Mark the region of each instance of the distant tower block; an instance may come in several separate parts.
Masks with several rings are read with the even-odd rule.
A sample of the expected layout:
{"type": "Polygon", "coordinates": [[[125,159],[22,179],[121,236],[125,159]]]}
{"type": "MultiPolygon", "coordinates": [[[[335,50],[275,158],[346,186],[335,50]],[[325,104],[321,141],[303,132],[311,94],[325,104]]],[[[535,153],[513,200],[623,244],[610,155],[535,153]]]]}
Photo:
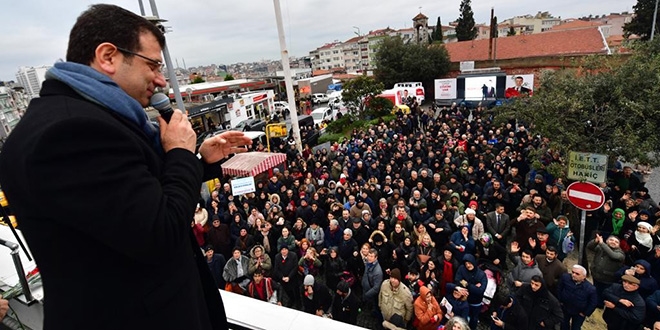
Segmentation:
{"type": "Polygon", "coordinates": [[[425,45],[429,44],[430,37],[429,34],[428,21],[428,17],[420,12],[420,13],[413,18],[414,38],[414,43],[425,45]]]}

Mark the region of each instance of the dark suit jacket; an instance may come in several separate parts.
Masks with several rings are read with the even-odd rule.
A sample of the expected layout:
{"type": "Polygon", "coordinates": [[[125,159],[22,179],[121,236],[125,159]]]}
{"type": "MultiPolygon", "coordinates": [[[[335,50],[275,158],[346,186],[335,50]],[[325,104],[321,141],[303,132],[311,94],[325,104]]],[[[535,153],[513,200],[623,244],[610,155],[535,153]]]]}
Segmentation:
{"type": "Polygon", "coordinates": [[[32,101],[25,115],[5,143],[0,159],[0,181],[41,272],[45,293],[45,329],[227,329],[226,318],[221,298],[200,249],[196,245],[190,226],[203,177],[204,166],[191,152],[181,149],[170,150],[164,157],[155,152],[147,138],[137,126],[114,113],[84,99],[67,86],[57,81],[47,80],[43,85],[41,97],[32,101]]]}
{"type": "Polygon", "coordinates": [[[500,221],[499,225],[497,225],[496,213],[497,212],[493,211],[486,214],[486,229],[495,239],[495,234],[500,234],[506,238],[511,229],[510,218],[506,213],[501,214],[500,221]]]}

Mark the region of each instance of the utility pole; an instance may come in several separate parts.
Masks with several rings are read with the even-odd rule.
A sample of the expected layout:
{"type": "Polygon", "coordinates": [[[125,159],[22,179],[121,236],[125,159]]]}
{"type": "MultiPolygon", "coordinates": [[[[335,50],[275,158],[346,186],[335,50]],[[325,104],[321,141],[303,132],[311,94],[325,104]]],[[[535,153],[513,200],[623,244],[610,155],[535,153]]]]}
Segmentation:
{"type": "Polygon", "coordinates": [[[657,16],[658,8],[658,4],[659,0],[656,0],[655,3],[655,8],[654,12],[652,28],[651,33],[650,40],[653,41],[655,33],[657,16]]]}
{"type": "Polygon", "coordinates": [[[278,33],[281,52],[283,70],[291,118],[291,127],[297,150],[302,154],[302,145],[298,120],[298,115],[296,107],[295,98],[290,70],[289,56],[286,44],[281,14],[281,9],[279,0],[273,0],[278,33]]]}

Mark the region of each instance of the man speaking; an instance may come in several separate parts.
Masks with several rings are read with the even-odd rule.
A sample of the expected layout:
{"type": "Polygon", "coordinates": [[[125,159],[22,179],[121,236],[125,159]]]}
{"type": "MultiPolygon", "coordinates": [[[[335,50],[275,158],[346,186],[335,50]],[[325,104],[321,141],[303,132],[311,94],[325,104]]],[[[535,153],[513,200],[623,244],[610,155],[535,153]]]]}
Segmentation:
{"type": "Polygon", "coordinates": [[[204,141],[199,150],[201,161],[195,154],[196,135],[185,115],[175,109],[169,123],[159,117],[160,130],[151,125],[144,110],[156,88],[166,86],[162,71],[161,49],[166,41],[159,29],[147,20],[119,7],[101,4],[92,6],[80,15],[71,32],[65,62],[57,63],[48,72],[39,98],[32,101],[26,113],[6,142],[0,156],[0,181],[41,272],[45,293],[45,329],[227,329],[226,319],[221,298],[199,248],[191,237],[191,222],[203,180],[221,175],[219,161],[231,154],[243,151],[251,141],[239,132],[228,132],[204,141]]]}

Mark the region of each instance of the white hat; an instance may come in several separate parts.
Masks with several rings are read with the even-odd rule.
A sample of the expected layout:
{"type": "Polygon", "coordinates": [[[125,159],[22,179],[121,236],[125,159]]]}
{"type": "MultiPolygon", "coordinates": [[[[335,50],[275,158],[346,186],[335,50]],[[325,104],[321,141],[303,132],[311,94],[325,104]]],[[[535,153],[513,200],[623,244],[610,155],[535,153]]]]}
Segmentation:
{"type": "Polygon", "coordinates": [[[470,208],[466,209],[465,212],[466,216],[467,214],[471,214],[473,215],[477,213],[472,209],[470,208]]]}
{"type": "Polygon", "coordinates": [[[646,222],[639,222],[637,226],[642,226],[646,228],[647,230],[651,231],[652,227],[652,225],[646,222]]]}
{"type": "Polygon", "coordinates": [[[313,286],[315,281],[314,276],[309,274],[305,276],[303,283],[304,286],[313,286]]]}

